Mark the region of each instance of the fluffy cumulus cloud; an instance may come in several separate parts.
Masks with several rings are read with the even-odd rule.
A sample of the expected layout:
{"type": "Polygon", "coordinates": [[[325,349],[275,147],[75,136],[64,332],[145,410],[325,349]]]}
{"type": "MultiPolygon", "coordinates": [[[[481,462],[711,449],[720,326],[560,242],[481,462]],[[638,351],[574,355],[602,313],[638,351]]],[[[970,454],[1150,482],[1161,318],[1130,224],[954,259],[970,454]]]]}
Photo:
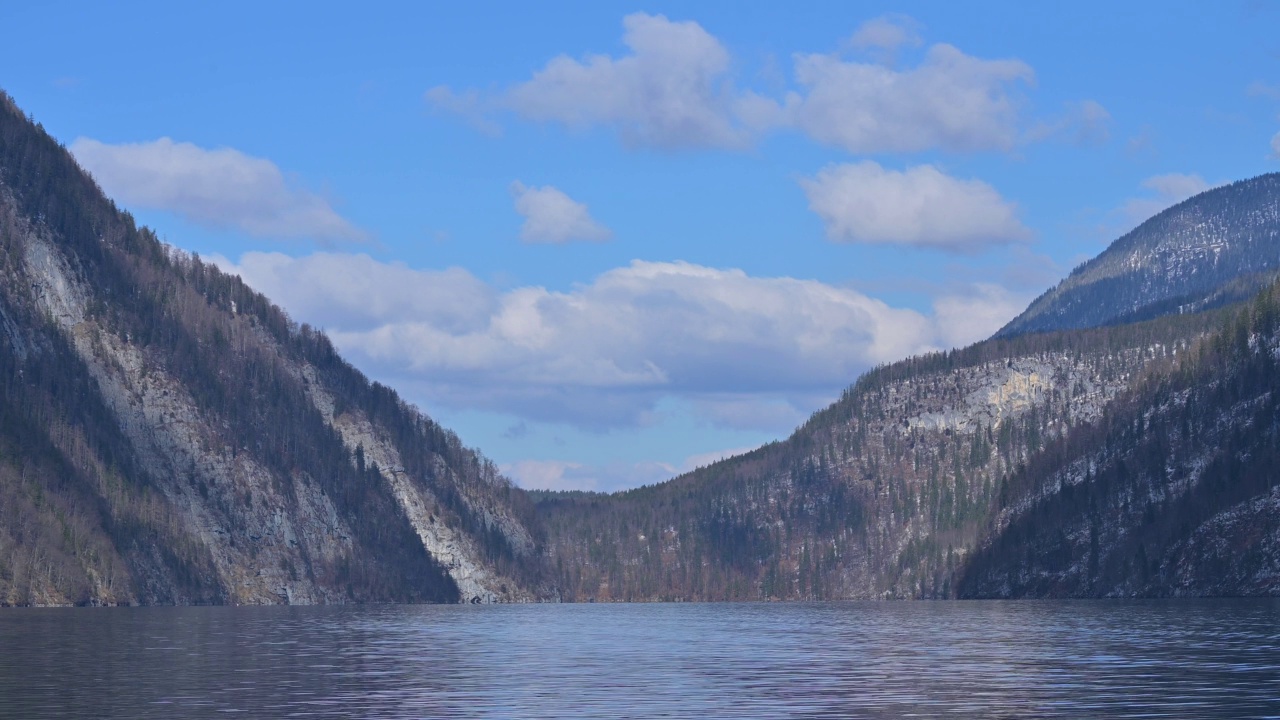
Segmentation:
{"type": "Polygon", "coordinates": [[[886,169],[874,161],[829,165],[811,178],[801,178],[800,184],[808,198],[810,208],[823,220],[829,239],[840,242],[894,244],[969,252],[994,244],[1003,244],[1028,238],[1031,232],[1018,220],[1015,206],[1003,198],[993,187],[977,179],[962,180],[950,176],[930,165],[915,166],[902,171],[886,169]]]}
{"type": "Polygon", "coordinates": [[[510,187],[516,210],[524,219],[520,234],[522,241],[533,243],[551,243],[560,244],[575,240],[596,241],[606,241],[612,238],[612,231],[591,217],[586,205],[575,201],[559,189],[551,186],[529,187],[516,180],[510,187]]]}
{"type": "Polygon", "coordinates": [[[372,331],[386,326],[417,322],[440,328],[442,332],[463,334],[484,326],[498,307],[498,299],[492,288],[463,269],[429,270],[412,269],[400,262],[381,262],[365,254],[324,252],[297,258],[274,252],[249,252],[242,256],[238,265],[223,257],[213,256],[210,260],[224,269],[239,274],[255,288],[305,320],[355,333],[372,331]]]}
{"type": "Polygon", "coordinates": [[[502,102],[525,118],[538,121],[553,121],[579,128],[601,125],[613,128],[629,143],[669,148],[696,146],[736,146],[746,141],[745,131],[734,119],[735,96],[722,84],[731,63],[727,49],[696,22],[673,22],[663,16],[637,13],[625,16],[623,41],[631,53],[618,59],[594,54],[581,60],[565,56],[554,58],[528,81],[510,89],[502,102]]]}
{"type": "MultiPolygon", "coordinates": [[[[610,127],[629,145],[667,149],[747,147],[769,131],[785,128],[797,129],[819,142],[857,153],[881,153],[940,149],[956,151],[1007,150],[1026,137],[1021,128],[1021,90],[1035,81],[1032,68],[1018,59],[979,59],[943,42],[929,47],[914,67],[897,67],[898,52],[922,44],[914,21],[904,16],[886,16],[866,21],[845,44],[862,57],[853,59],[841,53],[799,53],[793,56],[793,89],[773,96],[738,86],[732,74],[733,60],[725,45],[694,21],[677,22],[660,15],[637,13],[625,17],[623,41],[630,52],[622,56],[590,55],[580,59],[559,55],[525,82],[494,95],[480,96],[473,88],[459,92],[443,85],[429,90],[425,98],[436,109],[458,113],[475,124],[492,123],[486,113],[507,109],[528,120],[560,123],[571,128],[610,127]]],[[[1102,108],[1094,103],[1081,109],[1096,121],[1102,108]]]]}
{"type": "Polygon", "coordinates": [[[558,421],[592,429],[640,424],[664,396],[688,400],[706,421],[741,427],[723,419],[759,411],[772,422],[789,422],[838,391],[869,366],[924,351],[977,340],[994,330],[1016,312],[969,313],[964,325],[947,314],[955,304],[938,305],[939,317],[891,306],[856,291],[811,280],[751,276],[739,270],[711,268],[687,263],[636,262],[606,272],[566,293],[531,286],[499,291],[461,270],[416,270],[359,255],[320,253],[299,259],[272,253],[248,253],[234,263],[220,258],[214,260],[282,304],[294,317],[325,328],[344,353],[370,372],[427,401],[452,407],[504,411],[530,421],[558,421]]]}
{"type": "Polygon", "coordinates": [[[1024,62],[1015,59],[987,60],[973,57],[946,43],[930,46],[919,66],[899,70],[879,62],[852,60],[833,54],[800,54],[795,57],[795,76],[802,89],[787,98],[788,120],[815,140],[856,153],[912,152],[936,148],[960,151],[1011,149],[1018,140],[1019,105],[1015,89],[1034,80],[1033,70],[1024,62]]]}
{"type": "Polygon", "coordinates": [[[126,205],[173,212],[194,223],[217,228],[231,228],[259,237],[286,239],[303,238],[328,243],[367,240],[367,234],[337,213],[329,200],[289,182],[275,163],[229,148],[207,149],[165,137],[154,141],[111,145],[87,138],[77,138],[70,148],[77,160],[110,195],[126,205]]]}

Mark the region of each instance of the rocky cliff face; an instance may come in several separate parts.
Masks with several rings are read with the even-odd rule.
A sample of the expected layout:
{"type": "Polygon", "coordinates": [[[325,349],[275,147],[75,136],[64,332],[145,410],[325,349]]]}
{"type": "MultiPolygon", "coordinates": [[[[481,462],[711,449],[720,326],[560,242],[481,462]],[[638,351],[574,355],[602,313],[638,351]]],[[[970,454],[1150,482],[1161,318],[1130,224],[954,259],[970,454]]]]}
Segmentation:
{"type": "Polygon", "coordinates": [[[0,358],[5,379],[0,400],[0,604],[135,603],[326,603],[373,600],[518,602],[555,594],[541,579],[540,535],[528,501],[485,460],[384,387],[371,383],[339,358],[323,335],[295,324],[263,297],[196,258],[164,246],[111,205],[61,148],[0,97],[0,358]]]}

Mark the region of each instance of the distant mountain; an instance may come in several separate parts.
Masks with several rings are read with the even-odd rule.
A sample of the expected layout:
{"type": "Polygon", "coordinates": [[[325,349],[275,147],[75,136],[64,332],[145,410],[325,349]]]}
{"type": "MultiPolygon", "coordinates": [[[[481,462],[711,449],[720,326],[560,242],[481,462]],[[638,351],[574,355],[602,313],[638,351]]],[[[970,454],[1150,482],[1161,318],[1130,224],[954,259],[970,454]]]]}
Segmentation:
{"type": "Polygon", "coordinates": [[[1174,312],[1193,312],[1246,299],[1271,282],[1280,267],[1280,173],[1273,173],[1210,190],[1163,211],[1120,238],[1097,257],[1079,266],[1063,281],[1037,299],[1021,314],[996,333],[999,338],[1028,333],[1091,327],[1151,318],[1174,312]]]}
{"type": "Polygon", "coordinates": [[[263,296],[199,258],[168,247],[108,201],[68,153],[0,93],[0,604],[325,603],[356,601],[512,601],[543,597],[540,530],[531,503],[482,457],[385,387],[369,381],[339,357],[323,333],[295,323],[263,296]]]}

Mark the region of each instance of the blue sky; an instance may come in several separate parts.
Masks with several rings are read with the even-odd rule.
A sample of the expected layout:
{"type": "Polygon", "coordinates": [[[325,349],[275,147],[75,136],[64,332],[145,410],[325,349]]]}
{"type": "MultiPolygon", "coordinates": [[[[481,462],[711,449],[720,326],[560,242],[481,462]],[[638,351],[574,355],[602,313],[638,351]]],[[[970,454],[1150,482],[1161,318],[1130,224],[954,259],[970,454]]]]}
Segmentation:
{"type": "Polygon", "coordinates": [[[1280,6],[1267,3],[894,3],[675,3],[221,4],[197,10],[172,3],[49,3],[1,7],[0,86],[75,153],[111,195],[171,243],[217,261],[272,297],[296,318],[326,328],[347,357],[477,446],[524,486],[607,490],[655,482],[724,454],[782,437],[873,364],[984,338],[1066,272],[1149,214],[1213,185],[1280,169],[1280,6]]]}

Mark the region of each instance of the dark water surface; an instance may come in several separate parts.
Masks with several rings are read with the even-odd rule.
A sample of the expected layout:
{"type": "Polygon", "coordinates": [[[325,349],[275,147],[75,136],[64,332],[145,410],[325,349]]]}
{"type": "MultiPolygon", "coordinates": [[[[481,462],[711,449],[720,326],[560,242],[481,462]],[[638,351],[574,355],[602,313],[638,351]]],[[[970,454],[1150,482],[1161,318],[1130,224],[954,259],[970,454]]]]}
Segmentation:
{"type": "Polygon", "coordinates": [[[1218,600],[1118,602],[962,602],[489,606],[393,606],[312,608],[0,609],[0,718],[343,717],[371,718],[568,717],[1065,717],[1280,717],[1280,601],[1218,600]]]}

